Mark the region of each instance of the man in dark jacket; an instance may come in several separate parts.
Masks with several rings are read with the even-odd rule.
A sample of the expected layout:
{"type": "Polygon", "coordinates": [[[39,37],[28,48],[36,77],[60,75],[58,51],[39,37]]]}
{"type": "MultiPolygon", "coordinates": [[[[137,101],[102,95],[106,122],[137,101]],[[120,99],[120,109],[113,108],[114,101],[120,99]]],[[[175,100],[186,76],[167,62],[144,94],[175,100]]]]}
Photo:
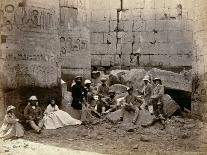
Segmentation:
{"type": "Polygon", "coordinates": [[[75,79],[75,83],[72,87],[72,96],[73,98],[71,106],[75,109],[77,110],[81,110],[82,108],[82,104],[84,103],[84,99],[86,96],[84,92],[84,87],[82,85],[82,78],[81,76],[77,76],[75,79]]]}

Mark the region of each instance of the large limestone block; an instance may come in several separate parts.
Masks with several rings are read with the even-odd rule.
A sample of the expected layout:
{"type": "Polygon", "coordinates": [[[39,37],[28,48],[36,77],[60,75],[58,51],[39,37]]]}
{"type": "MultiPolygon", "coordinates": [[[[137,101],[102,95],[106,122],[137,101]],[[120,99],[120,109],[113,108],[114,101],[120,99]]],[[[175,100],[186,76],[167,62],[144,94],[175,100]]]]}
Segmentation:
{"type": "Polygon", "coordinates": [[[162,79],[163,83],[164,86],[171,89],[183,90],[184,91],[191,92],[192,90],[192,77],[188,75],[186,75],[182,73],[178,74],[180,73],[176,73],[169,71],[161,70],[156,68],[152,68],[154,69],[151,69],[148,73],[152,75],[154,77],[158,76],[162,79]]]}
{"type": "MultiPolygon", "coordinates": [[[[140,110],[139,112],[139,116],[137,120],[136,124],[139,125],[150,123],[153,119],[154,117],[146,110],[140,110]]],[[[119,119],[121,115],[121,110],[118,110],[108,115],[107,116],[108,119],[113,122],[117,122],[119,119]]],[[[125,112],[124,119],[122,123],[124,124],[128,124],[132,122],[134,116],[134,112],[125,112]]]]}
{"type": "Polygon", "coordinates": [[[178,104],[167,94],[166,93],[163,97],[163,108],[164,112],[166,115],[168,117],[172,115],[180,108],[178,104]]]}

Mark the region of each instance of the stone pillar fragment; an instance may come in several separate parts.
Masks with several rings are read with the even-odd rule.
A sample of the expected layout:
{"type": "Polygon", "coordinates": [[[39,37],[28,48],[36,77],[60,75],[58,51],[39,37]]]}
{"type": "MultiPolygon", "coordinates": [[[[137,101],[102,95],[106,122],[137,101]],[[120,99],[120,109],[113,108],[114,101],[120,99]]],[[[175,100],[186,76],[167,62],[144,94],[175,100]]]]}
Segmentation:
{"type": "MultiPolygon", "coordinates": [[[[0,73],[1,87],[4,91],[5,104],[11,104],[16,105],[18,111],[19,104],[23,103],[32,94],[38,95],[38,91],[41,89],[48,89],[48,91],[52,91],[58,85],[60,77],[60,68],[58,62],[59,49],[60,49],[58,34],[59,4],[59,0],[8,0],[4,1],[0,1],[0,26],[1,24],[0,33],[0,73]]],[[[41,100],[49,92],[45,91],[45,93],[38,96],[41,100]]]]}

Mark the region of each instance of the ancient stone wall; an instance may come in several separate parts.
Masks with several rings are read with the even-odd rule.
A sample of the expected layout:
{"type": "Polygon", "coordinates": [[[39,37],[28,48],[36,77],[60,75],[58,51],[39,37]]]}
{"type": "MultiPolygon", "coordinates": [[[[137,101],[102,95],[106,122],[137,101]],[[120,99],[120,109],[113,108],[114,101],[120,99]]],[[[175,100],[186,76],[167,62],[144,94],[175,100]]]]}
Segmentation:
{"type": "Polygon", "coordinates": [[[61,49],[60,51],[61,59],[62,76],[63,80],[71,82],[74,77],[74,75],[81,75],[85,77],[85,78],[89,78],[90,76],[91,65],[90,46],[90,37],[88,21],[88,11],[89,5],[88,0],[60,0],[60,22],[59,37],[61,49]]]}
{"type": "Polygon", "coordinates": [[[90,0],[90,14],[91,20],[90,24],[91,38],[91,44],[92,66],[129,66],[134,67],[145,66],[164,67],[168,68],[179,67],[183,68],[192,66],[192,51],[193,53],[192,44],[193,40],[192,23],[192,8],[193,4],[192,0],[90,0]]]}

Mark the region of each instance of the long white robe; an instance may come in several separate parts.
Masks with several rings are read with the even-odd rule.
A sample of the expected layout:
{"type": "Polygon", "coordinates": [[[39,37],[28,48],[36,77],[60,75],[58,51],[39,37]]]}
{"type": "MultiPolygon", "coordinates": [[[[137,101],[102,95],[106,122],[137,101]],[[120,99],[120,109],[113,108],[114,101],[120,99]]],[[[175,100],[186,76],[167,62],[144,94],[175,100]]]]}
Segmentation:
{"type": "Polygon", "coordinates": [[[54,107],[49,104],[46,109],[44,113],[45,114],[43,119],[44,121],[44,125],[45,129],[55,129],[70,125],[76,125],[81,124],[81,121],[76,119],[75,119],[68,114],[68,113],[64,111],[59,109],[57,105],[54,106],[54,107]]]}
{"type": "Polygon", "coordinates": [[[24,133],[24,129],[22,125],[17,121],[16,116],[12,113],[8,114],[6,114],[4,120],[4,121],[1,128],[0,129],[0,138],[7,139],[13,138],[18,137],[16,138],[23,137],[24,133]]]}

